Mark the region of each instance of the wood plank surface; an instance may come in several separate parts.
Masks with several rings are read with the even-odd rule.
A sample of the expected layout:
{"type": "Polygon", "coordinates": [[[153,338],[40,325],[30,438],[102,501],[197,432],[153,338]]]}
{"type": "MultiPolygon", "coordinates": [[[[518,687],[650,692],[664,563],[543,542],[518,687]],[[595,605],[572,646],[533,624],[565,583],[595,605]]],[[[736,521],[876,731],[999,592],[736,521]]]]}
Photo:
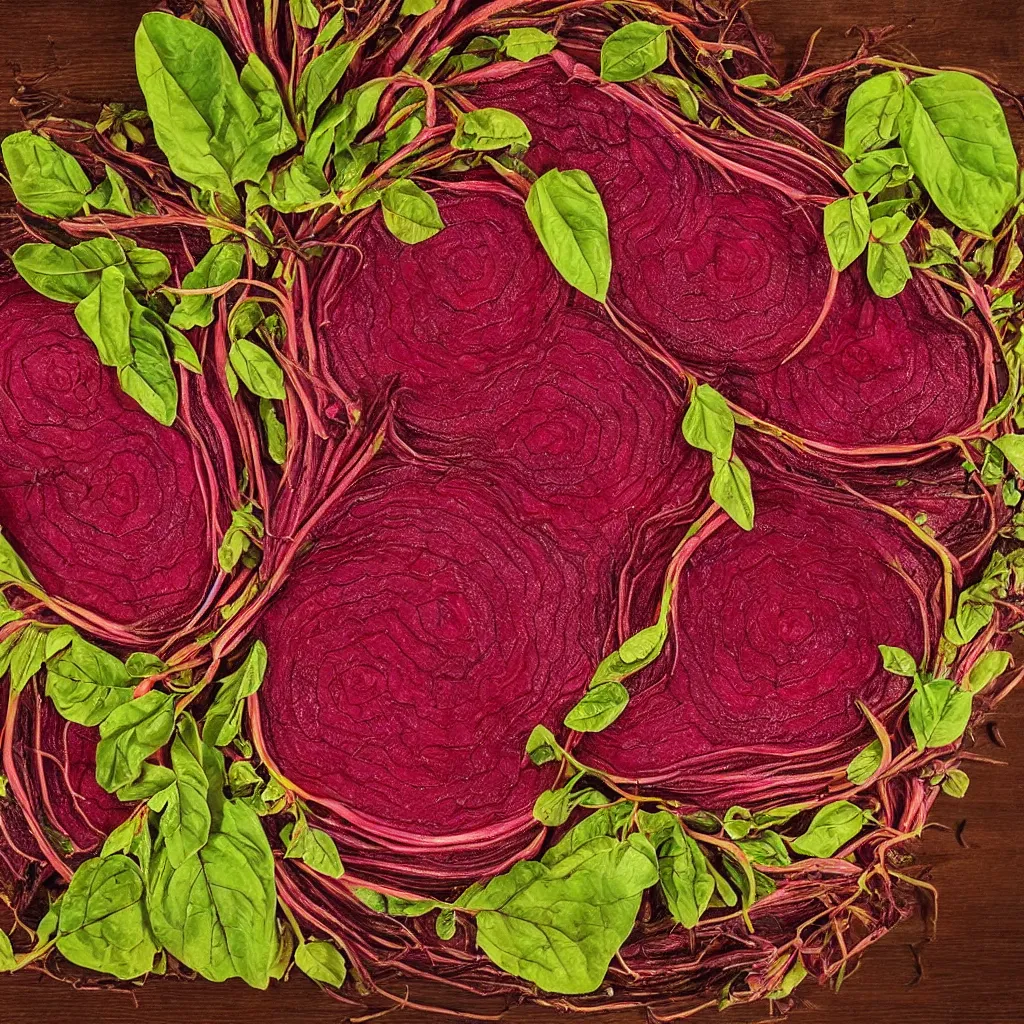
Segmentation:
{"type": "MultiPolygon", "coordinates": [[[[791,1017],[793,1024],[1016,1024],[1024,1021],[1024,741],[1024,694],[1011,697],[997,715],[1005,750],[996,747],[984,729],[975,738],[974,753],[1009,763],[967,765],[972,781],[966,800],[939,797],[934,821],[914,853],[933,868],[931,877],[941,894],[936,938],[926,943],[922,921],[908,922],[870,950],[838,996],[823,990],[801,989],[805,1002],[791,1017]],[[953,830],[963,819],[966,850],[956,842],[953,830]]],[[[764,0],[750,5],[758,24],[776,36],[783,58],[792,66],[813,29],[823,28],[816,50],[819,61],[840,60],[855,43],[845,33],[853,26],[900,26],[899,40],[925,64],[971,67],[993,74],[1018,90],[1024,89],[1024,4],[1018,0],[764,0]]],[[[300,976],[261,994],[239,983],[215,984],[154,979],[132,993],[78,991],[45,977],[23,974],[0,978],[0,1024],[179,1024],[242,1024],[287,1021],[315,1024],[346,1021],[350,1013],[300,976]]],[[[153,6],[145,0],[0,0],[0,92],[9,97],[15,90],[15,75],[47,74],[46,87],[70,97],[67,113],[87,113],[104,100],[141,101],[133,73],[132,38],[140,15],[153,6]]],[[[703,1014],[697,1021],[746,1024],[766,1016],[764,1009],[703,1014]]],[[[543,1024],[569,1019],[551,1010],[520,1008],[509,1012],[507,1020],[543,1024]]],[[[440,1020],[407,1008],[383,1018],[402,1024],[440,1020]]],[[[0,134],[20,127],[16,110],[0,105],[0,134]]],[[[598,1017],[602,1024],[641,1022],[642,1013],[620,1013],[598,1017]]],[[[434,1002],[451,997],[430,989],[413,992],[434,1002]]]]}

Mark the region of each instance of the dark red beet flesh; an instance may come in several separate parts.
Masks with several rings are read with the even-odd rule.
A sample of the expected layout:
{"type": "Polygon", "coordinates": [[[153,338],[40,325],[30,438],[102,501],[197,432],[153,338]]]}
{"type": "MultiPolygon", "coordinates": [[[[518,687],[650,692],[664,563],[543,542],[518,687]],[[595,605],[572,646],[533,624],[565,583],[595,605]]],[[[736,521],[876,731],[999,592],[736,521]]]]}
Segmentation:
{"type": "Polygon", "coordinates": [[[190,445],[178,431],[161,426],[120,391],[114,371],[99,364],[94,346],[84,337],[71,310],[38,295],[18,281],[0,284],[0,522],[46,591],[118,623],[149,627],[181,620],[197,606],[210,581],[212,560],[206,513],[190,445]]]}

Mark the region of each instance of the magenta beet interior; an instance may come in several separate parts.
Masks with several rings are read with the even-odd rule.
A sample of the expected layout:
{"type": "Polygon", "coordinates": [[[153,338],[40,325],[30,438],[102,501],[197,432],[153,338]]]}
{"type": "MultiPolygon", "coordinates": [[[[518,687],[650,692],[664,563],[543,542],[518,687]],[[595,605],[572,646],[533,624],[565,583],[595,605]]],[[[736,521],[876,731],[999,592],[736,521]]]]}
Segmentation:
{"type": "Polygon", "coordinates": [[[112,371],[98,363],[95,348],[84,336],[71,310],[36,294],[18,280],[0,283],[0,515],[8,536],[47,592],[119,624],[132,624],[142,631],[186,618],[198,606],[209,583],[211,560],[206,511],[190,444],[178,430],[161,426],[122,392],[112,371]]]}

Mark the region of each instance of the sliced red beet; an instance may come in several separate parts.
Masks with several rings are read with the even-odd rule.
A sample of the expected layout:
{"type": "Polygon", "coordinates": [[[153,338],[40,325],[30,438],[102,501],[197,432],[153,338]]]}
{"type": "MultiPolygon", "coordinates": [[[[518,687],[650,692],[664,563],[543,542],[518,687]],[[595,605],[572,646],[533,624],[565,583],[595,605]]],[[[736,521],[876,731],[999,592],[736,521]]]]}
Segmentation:
{"type": "Polygon", "coordinates": [[[200,603],[212,576],[213,557],[205,506],[191,446],[179,431],[161,426],[120,391],[114,371],[100,365],[94,346],[84,337],[72,312],[12,281],[0,287],[0,523],[47,592],[121,624],[133,624],[141,631],[164,628],[186,617],[200,603]]]}

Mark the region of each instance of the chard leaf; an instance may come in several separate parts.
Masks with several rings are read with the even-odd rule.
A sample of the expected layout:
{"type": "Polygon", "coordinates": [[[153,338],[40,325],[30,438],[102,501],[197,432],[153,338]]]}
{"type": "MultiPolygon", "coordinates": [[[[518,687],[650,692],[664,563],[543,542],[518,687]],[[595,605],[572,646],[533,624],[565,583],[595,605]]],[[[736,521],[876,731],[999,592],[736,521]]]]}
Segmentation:
{"type": "Polygon", "coordinates": [[[641,826],[657,850],[659,878],[668,909],[674,920],[688,928],[695,927],[709,904],[715,889],[715,882],[709,870],[706,857],[694,839],[684,831],[675,815],[665,811],[654,814],[641,812],[641,826]]]}
{"type": "Polygon", "coordinates": [[[895,138],[899,132],[899,117],[904,105],[905,80],[898,71],[891,71],[871,77],[859,85],[849,97],[846,112],[844,148],[850,159],[855,160],[868,151],[876,149],[895,138]]]}
{"type": "Polygon", "coordinates": [[[808,972],[802,961],[798,957],[791,968],[786,973],[778,987],[767,993],[767,998],[773,1000],[787,998],[804,979],[808,972]]]}
{"type": "Polygon", "coordinates": [[[13,971],[17,965],[10,940],[6,932],[0,929],[0,973],[13,971]]]}
{"type": "Polygon", "coordinates": [[[870,229],[870,216],[865,197],[861,194],[835,200],[824,209],[824,233],[832,265],[839,271],[845,270],[863,253],[868,244],[870,229]]]}
{"type": "Polygon", "coordinates": [[[959,688],[954,681],[944,679],[926,682],[917,687],[908,706],[908,719],[919,750],[936,747],[943,747],[960,739],[969,721],[972,708],[972,694],[959,688]]]}
{"type": "Polygon", "coordinates": [[[941,788],[943,793],[957,799],[961,799],[966,796],[969,786],[970,780],[966,773],[959,769],[951,769],[945,775],[941,783],[941,788]]]}
{"type": "Polygon", "coordinates": [[[125,980],[133,979],[150,971],[157,948],[146,916],[143,878],[138,867],[121,853],[85,861],[76,871],[60,903],[57,949],[72,963],[125,980]]]}
{"type": "Polygon", "coordinates": [[[551,52],[557,44],[557,40],[553,35],[539,29],[526,27],[510,29],[502,38],[503,52],[511,59],[522,62],[528,62],[533,59],[551,52]]]}
{"type": "Polygon", "coordinates": [[[325,26],[313,41],[316,46],[324,47],[329,46],[345,27],[345,23],[346,13],[344,9],[340,9],[336,14],[332,16],[325,26]]]}
{"type": "Polygon", "coordinates": [[[710,496],[743,530],[750,531],[753,527],[755,509],[750,477],[745,465],[737,455],[727,460],[712,455],[713,474],[710,485],[710,496]]]}
{"type": "Polygon", "coordinates": [[[266,989],[278,946],[275,923],[276,899],[273,856],[257,814],[236,800],[226,800],[214,813],[209,839],[202,849],[175,868],[163,848],[156,851],[151,872],[149,908],[154,934],[171,955],[212,982],[239,977],[254,988],[266,989]]]}
{"type": "Polygon", "coordinates": [[[84,726],[96,726],[103,722],[112,711],[131,700],[135,682],[119,659],[77,636],[72,640],[69,648],[49,663],[47,672],[46,693],[62,716],[68,720],[84,726]]]}
{"type": "Polygon", "coordinates": [[[295,951],[295,964],[312,980],[340,988],[347,977],[347,967],[343,956],[332,943],[325,941],[311,941],[300,944],[295,951]]]}
{"type": "Polygon", "coordinates": [[[552,169],[536,180],[531,187],[526,203],[527,214],[542,245],[555,268],[569,284],[600,303],[605,301],[610,280],[611,256],[607,217],[602,200],[589,176],[584,171],[552,169]]]}
{"type": "Polygon", "coordinates": [[[138,779],[144,761],[170,739],[174,725],[174,704],[172,695],[154,689],[142,696],[120,705],[112,710],[100,725],[100,740],[96,752],[96,776],[101,787],[112,793],[138,779]]]}
{"type": "Polygon", "coordinates": [[[442,230],[444,226],[434,198],[410,180],[404,179],[393,182],[383,193],[381,201],[385,225],[396,238],[409,244],[415,244],[427,240],[442,230]]]}
{"type": "Polygon", "coordinates": [[[241,338],[232,342],[229,352],[230,365],[244,385],[255,395],[262,398],[284,400],[286,396],[283,371],[271,354],[261,347],[245,338],[241,338]]]}
{"type": "Polygon", "coordinates": [[[790,845],[794,851],[804,856],[822,858],[830,857],[860,832],[868,820],[867,814],[860,808],[848,801],[840,800],[823,806],[814,816],[806,831],[799,837],[791,841],[790,845]]]}
{"type": "Polygon", "coordinates": [[[61,219],[73,216],[80,210],[91,189],[91,183],[76,159],[49,140],[27,131],[7,135],[2,141],[2,155],[15,197],[22,206],[39,215],[61,219]]]}
{"type": "Polygon", "coordinates": [[[299,859],[312,869],[330,878],[339,878],[345,873],[336,844],[332,837],[321,830],[310,827],[303,819],[285,826],[281,833],[281,838],[286,847],[285,858],[299,859]]]}
{"type": "Polygon", "coordinates": [[[940,211],[956,225],[977,235],[990,236],[1017,198],[1018,164],[1003,110],[987,85],[970,75],[951,70],[913,80],[908,87],[900,119],[900,142],[916,175],[940,211]]]}
{"type": "Polygon", "coordinates": [[[610,82],[630,82],[640,78],[662,65],[668,58],[668,27],[643,21],[636,21],[617,29],[602,44],[600,59],[600,73],[602,80],[610,82]]]}
{"type": "Polygon", "coordinates": [[[682,423],[683,437],[692,447],[706,451],[726,461],[731,457],[735,430],[735,421],[732,411],[721,394],[709,385],[701,383],[695,387],[682,423]]]}
{"type": "Polygon", "coordinates": [[[496,150],[511,146],[527,147],[533,138],[526,124],[516,114],[497,108],[482,108],[459,115],[451,145],[457,149],[484,151],[496,150]]]}
{"type": "MultiPolygon", "coordinates": [[[[609,836],[598,836],[556,863],[519,862],[508,872],[495,878],[467,901],[468,908],[476,911],[477,944],[497,966],[509,973],[534,982],[545,991],[570,994],[590,993],[601,985],[612,957],[632,930],[644,890],[658,881],[658,873],[649,853],[634,842],[620,842],[609,836]]],[[[636,833],[630,839],[643,839],[636,833]]]]}
{"type": "Polygon", "coordinates": [[[616,681],[607,681],[592,687],[567,714],[564,720],[565,727],[581,732],[600,732],[616,721],[626,707],[629,700],[629,693],[621,683],[616,681]]]}
{"type": "Polygon", "coordinates": [[[18,248],[12,256],[12,261],[19,274],[34,290],[47,297],[62,302],[77,303],[86,298],[98,285],[101,272],[93,267],[92,262],[83,258],[83,253],[78,245],[68,250],[52,244],[26,243],[18,248]]]}

